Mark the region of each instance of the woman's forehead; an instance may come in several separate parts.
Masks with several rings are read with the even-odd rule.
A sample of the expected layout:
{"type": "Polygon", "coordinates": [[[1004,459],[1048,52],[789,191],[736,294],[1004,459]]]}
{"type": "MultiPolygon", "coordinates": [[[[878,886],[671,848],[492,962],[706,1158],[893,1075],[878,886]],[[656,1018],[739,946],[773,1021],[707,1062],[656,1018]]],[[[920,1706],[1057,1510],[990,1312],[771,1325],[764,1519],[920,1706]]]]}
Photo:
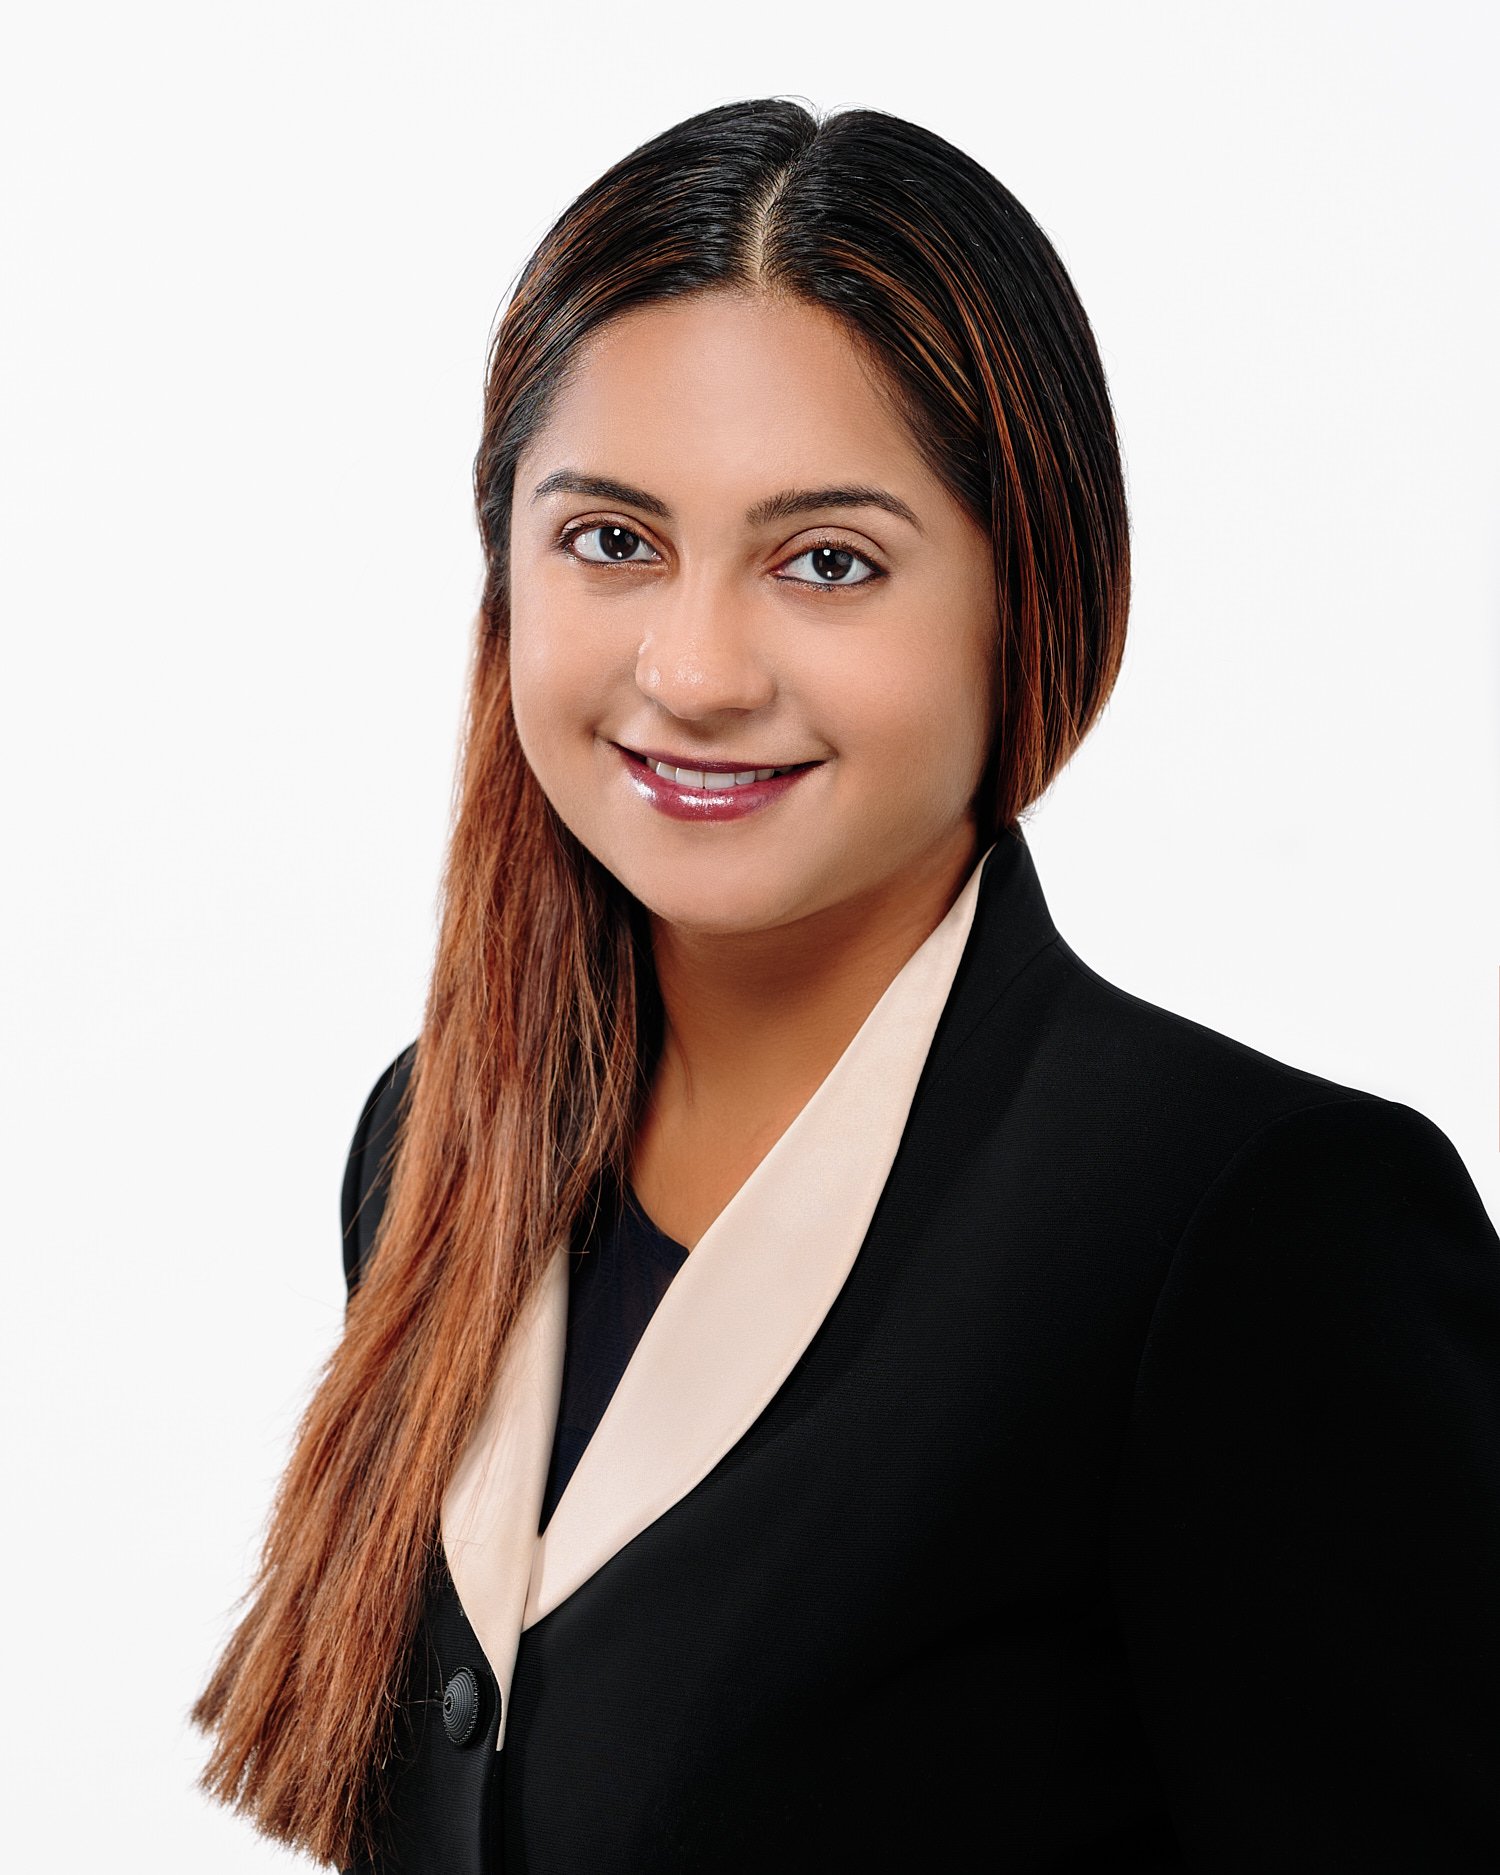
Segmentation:
{"type": "Polygon", "coordinates": [[[788,490],[865,486],[882,490],[912,515],[941,492],[890,396],[845,322],[824,309],[790,297],[716,292],[630,309],[585,342],[536,437],[523,452],[515,497],[527,503],[538,485],[562,471],[613,478],[672,506],[709,493],[741,503],[747,512],[788,490]]]}

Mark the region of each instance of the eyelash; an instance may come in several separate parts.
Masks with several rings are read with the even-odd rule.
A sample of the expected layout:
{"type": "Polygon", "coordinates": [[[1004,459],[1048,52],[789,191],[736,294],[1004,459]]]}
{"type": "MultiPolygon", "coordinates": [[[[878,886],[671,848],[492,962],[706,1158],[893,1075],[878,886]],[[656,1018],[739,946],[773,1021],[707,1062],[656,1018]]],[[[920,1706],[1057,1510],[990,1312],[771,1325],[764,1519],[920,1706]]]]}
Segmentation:
{"type": "MultiPolygon", "coordinates": [[[[844,540],[829,536],[817,540],[804,547],[783,564],[789,564],[823,548],[849,553],[869,571],[866,578],[850,583],[814,581],[791,578],[782,582],[820,593],[858,590],[888,576],[885,569],[873,560],[867,552],[844,540]]],[[[558,539],[558,549],[579,564],[591,567],[641,565],[649,563],[624,561],[612,562],[587,560],[572,551],[572,543],[582,536],[606,528],[615,527],[632,534],[646,545],[652,545],[640,531],[615,521],[582,521],[564,528],[558,539]]]]}

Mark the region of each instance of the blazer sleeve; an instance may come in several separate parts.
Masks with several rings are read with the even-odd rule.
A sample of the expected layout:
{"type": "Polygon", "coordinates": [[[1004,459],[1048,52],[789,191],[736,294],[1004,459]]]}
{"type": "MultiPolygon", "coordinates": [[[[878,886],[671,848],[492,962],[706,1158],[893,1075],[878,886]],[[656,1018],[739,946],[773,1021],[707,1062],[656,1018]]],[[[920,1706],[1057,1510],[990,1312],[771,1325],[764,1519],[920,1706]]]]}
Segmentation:
{"type": "Polygon", "coordinates": [[[1142,1715],[1190,1869],[1226,1875],[1255,1871],[1470,1872],[1500,1870],[1500,1242],[1458,1153],[1438,1126],[1412,1108],[1366,1095],[1305,1110],[1270,1123],[1237,1153],[1199,1204],[1176,1251],[1144,1345],[1118,1479],[1110,1541],[1111,1588],[1142,1715]]]}
{"type": "Polygon", "coordinates": [[[414,1041],[385,1068],[363,1104],[346,1160],[341,1193],[342,1246],[347,1300],[352,1298],[368,1262],[388,1193],[391,1161],[403,1101],[417,1047],[414,1041]]]}

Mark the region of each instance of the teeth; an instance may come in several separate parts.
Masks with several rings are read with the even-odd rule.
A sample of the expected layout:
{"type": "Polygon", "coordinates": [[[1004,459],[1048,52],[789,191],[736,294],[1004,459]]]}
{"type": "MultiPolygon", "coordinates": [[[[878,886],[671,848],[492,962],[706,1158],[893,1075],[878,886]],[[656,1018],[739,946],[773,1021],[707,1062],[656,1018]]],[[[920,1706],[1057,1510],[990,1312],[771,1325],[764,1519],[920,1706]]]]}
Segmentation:
{"type": "Polygon", "coordinates": [[[647,765],[659,776],[680,785],[706,791],[726,791],[770,778],[774,775],[788,773],[789,769],[767,768],[743,771],[707,771],[674,767],[669,764],[648,760],[647,765]]]}

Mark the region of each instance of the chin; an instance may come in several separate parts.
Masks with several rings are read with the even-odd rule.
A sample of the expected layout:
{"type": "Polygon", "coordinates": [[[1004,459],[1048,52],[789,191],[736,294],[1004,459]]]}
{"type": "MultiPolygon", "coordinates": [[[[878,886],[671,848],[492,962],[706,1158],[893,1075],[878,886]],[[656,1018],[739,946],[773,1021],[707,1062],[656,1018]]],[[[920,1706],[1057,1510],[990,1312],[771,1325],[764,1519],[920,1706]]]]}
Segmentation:
{"type": "Polygon", "coordinates": [[[791,868],[735,864],[733,856],[725,855],[722,864],[707,856],[700,863],[687,858],[611,866],[610,870],[654,917],[683,930],[706,935],[723,935],[767,929],[795,918],[807,910],[791,868]]]}

